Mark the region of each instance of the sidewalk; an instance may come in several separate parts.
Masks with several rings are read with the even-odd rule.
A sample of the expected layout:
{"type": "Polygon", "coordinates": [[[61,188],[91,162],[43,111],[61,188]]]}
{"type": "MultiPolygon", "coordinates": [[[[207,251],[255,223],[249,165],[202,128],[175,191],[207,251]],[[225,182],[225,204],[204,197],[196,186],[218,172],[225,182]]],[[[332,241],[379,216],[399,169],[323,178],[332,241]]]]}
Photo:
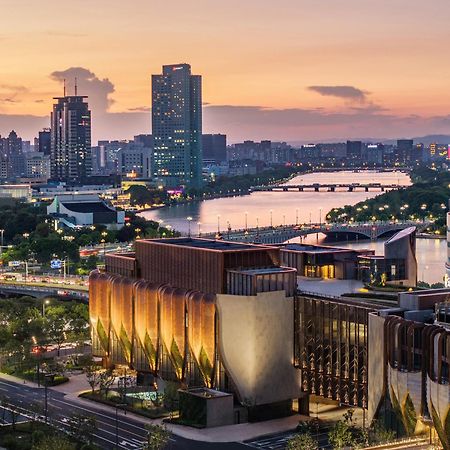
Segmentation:
{"type": "MultiPolygon", "coordinates": [[[[187,439],[206,442],[240,442],[260,437],[284,432],[294,430],[300,420],[309,420],[309,417],[299,415],[295,415],[284,418],[256,423],[246,423],[219,427],[199,429],[180,425],[166,424],[167,428],[176,435],[187,439]]],[[[49,387],[49,390],[56,391],[65,394],[65,398],[86,408],[91,408],[95,407],[98,410],[108,412],[115,412],[115,408],[79,397],[80,393],[87,391],[91,389],[84,374],[71,376],[69,382],[53,387],[49,387]]],[[[144,426],[149,423],[162,424],[162,419],[149,419],[131,412],[127,411],[126,415],[144,426]]],[[[23,380],[10,375],[2,374],[1,377],[17,383],[23,383],[23,380]]],[[[24,384],[38,388],[37,384],[28,381],[24,384]]]]}

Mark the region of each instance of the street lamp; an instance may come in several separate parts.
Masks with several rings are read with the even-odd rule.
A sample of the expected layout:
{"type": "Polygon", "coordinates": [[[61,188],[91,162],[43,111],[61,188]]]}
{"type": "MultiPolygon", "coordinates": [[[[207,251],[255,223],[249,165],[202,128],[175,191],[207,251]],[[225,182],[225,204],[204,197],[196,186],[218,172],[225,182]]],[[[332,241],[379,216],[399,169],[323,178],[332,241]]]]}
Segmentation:
{"type": "Polygon", "coordinates": [[[245,212],[245,230],[249,229],[248,228],[248,212],[245,212]]]}
{"type": "Polygon", "coordinates": [[[0,229],[0,237],[1,241],[0,242],[1,242],[0,251],[0,255],[2,255],[3,248],[4,244],[4,231],[5,231],[4,229],[0,229]]]}
{"type": "Polygon", "coordinates": [[[48,299],[44,300],[43,299],[42,306],[42,316],[45,317],[45,305],[49,305],[50,304],[50,300],[48,299]]]}
{"type": "Polygon", "coordinates": [[[218,226],[217,231],[219,235],[220,233],[220,215],[217,215],[217,228],[218,226]]]}
{"type": "Polygon", "coordinates": [[[273,211],[271,208],[270,213],[270,227],[273,228],[273,211]]]}
{"type": "Polygon", "coordinates": [[[198,228],[198,237],[202,236],[201,235],[201,222],[197,222],[198,228]]]}
{"type": "Polygon", "coordinates": [[[188,237],[191,237],[191,221],[194,219],[190,216],[187,217],[188,225],[188,237]]]}
{"type": "Polygon", "coordinates": [[[298,225],[299,217],[299,211],[300,210],[296,209],[296,225],[298,225]]]}

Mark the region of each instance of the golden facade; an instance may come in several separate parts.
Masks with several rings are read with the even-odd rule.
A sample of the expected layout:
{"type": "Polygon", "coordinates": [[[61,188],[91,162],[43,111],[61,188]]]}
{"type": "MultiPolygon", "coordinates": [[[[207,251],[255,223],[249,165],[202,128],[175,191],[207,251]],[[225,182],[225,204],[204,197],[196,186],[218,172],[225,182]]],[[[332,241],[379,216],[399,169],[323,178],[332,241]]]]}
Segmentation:
{"type": "Polygon", "coordinates": [[[213,386],[217,347],[216,342],[216,295],[205,294],[197,291],[173,288],[167,285],[155,284],[140,280],[134,280],[124,277],[93,272],[90,277],[90,316],[93,339],[93,355],[105,357],[109,365],[125,363],[138,370],[159,374],[164,361],[169,362],[171,375],[180,381],[185,381],[189,365],[187,360],[194,361],[196,367],[195,371],[201,375],[201,381],[207,386],[213,386]]]}

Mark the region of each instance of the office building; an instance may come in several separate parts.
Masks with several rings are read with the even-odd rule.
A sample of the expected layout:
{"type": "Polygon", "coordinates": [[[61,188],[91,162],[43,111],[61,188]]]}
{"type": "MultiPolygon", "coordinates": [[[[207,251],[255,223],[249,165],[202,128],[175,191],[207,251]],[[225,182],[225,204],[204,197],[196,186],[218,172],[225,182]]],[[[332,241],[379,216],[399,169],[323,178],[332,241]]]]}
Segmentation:
{"type": "Polygon", "coordinates": [[[4,153],[7,163],[7,178],[14,178],[23,176],[25,171],[24,163],[23,148],[23,143],[21,138],[17,134],[13,129],[4,141],[3,149],[4,153]]]}
{"type": "Polygon", "coordinates": [[[35,151],[37,151],[44,154],[45,155],[50,155],[51,153],[51,129],[47,128],[40,131],[39,132],[37,142],[37,149],[36,146],[36,142],[35,145],[35,151]]]}
{"type": "Polygon", "coordinates": [[[130,142],[118,152],[118,167],[120,175],[133,178],[151,178],[151,158],[152,148],[146,147],[144,145],[130,142]]]}
{"type": "Polygon", "coordinates": [[[163,65],[163,73],[159,75],[152,75],[152,129],[154,144],[152,163],[153,175],[156,181],[168,187],[176,187],[180,186],[199,187],[202,183],[202,105],[201,76],[191,74],[191,68],[189,64],[163,65]]]}
{"type": "Polygon", "coordinates": [[[203,160],[213,161],[217,164],[219,164],[227,159],[227,150],[226,135],[220,134],[202,134],[202,140],[203,160]]]}
{"type": "Polygon", "coordinates": [[[53,106],[53,110],[51,116],[51,175],[52,179],[77,184],[81,183],[91,175],[92,162],[91,159],[91,114],[87,102],[85,102],[86,96],[75,95],[54,98],[58,101],[53,106]]]}
{"type": "Polygon", "coordinates": [[[25,163],[25,178],[39,179],[39,181],[47,182],[50,177],[50,155],[39,152],[29,152],[24,155],[25,163]]]}
{"type": "Polygon", "coordinates": [[[413,146],[414,144],[412,139],[399,139],[401,140],[397,140],[397,162],[403,164],[412,160],[413,152],[413,146]]]}
{"type": "Polygon", "coordinates": [[[361,160],[362,154],[362,142],[360,141],[347,141],[346,148],[346,153],[347,159],[349,163],[357,163],[361,160]]]}

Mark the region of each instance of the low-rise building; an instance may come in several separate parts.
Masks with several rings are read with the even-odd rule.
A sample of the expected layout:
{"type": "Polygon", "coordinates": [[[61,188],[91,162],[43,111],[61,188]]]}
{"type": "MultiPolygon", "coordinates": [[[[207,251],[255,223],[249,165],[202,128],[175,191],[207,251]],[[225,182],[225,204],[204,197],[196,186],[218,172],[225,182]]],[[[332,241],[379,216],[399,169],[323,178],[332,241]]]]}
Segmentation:
{"type": "Polygon", "coordinates": [[[51,204],[47,208],[47,214],[52,216],[58,221],[60,225],[71,228],[91,226],[97,224],[101,224],[107,226],[107,228],[121,228],[125,222],[125,213],[122,211],[117,211],[113,208],[109,206],[97,196],[93,195],[63,195],[61,196],[56,196],[51,204]]]}

